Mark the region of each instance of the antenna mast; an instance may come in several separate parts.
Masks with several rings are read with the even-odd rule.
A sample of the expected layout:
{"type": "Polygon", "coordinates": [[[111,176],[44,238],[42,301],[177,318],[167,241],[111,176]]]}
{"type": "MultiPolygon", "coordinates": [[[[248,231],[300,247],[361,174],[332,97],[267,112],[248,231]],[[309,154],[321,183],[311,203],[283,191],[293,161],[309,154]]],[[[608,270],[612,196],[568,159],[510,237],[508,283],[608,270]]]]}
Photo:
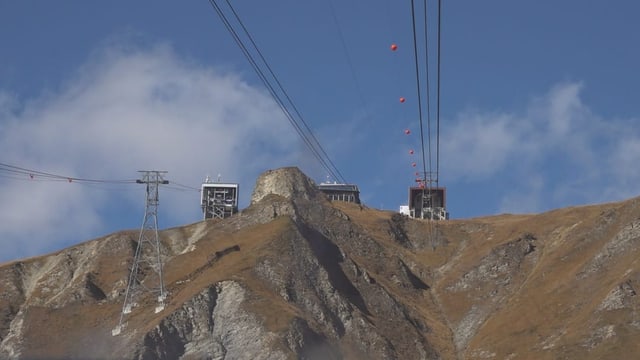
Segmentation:
{"type": "Polygon", "coordinates": [[[144,292],[150,292],[156,294],[158,304],[155,309],[155,313],[162,311],[165,306],[164,302],[167,294],[164,285],[162,271],[162,264],[160,252],[160,243],[158,233],[158,222],[157,218],[159,201],[158,190],[160,184],[169,184],[168,180],[164,180],[163,176],[167,171],[138,171],[142,174],[142,178],[135,181],[140,184],[146,184],[146,202],[145,213],[139,236],[133,263],[129,277],[120,319],[118,326],[111,331],[113,336],[119,335],[124,326],[124,315],[129,313],[138,304],[133,301],[144,292]],[[146,274],[150,274],[154,272],[157,276],[157,284],[146,274]]]}

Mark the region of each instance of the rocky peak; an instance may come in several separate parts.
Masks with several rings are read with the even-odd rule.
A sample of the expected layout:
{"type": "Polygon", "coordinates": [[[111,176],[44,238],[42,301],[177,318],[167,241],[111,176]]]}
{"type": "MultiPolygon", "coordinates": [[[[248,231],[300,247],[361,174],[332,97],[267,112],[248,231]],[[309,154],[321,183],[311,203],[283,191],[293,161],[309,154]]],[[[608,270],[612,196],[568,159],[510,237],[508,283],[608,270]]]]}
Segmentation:
{"type": "Polygon", "coordinates": [[[266,171],[258,177],[251,199],[251,205],[255,204],[270,194],[278,195],[291,200],[295,200],[299,199],[310,200],[317,197],[319,192],[316,188],[314,182],[296,167],[286,167],[278,169],[266,171]]]}

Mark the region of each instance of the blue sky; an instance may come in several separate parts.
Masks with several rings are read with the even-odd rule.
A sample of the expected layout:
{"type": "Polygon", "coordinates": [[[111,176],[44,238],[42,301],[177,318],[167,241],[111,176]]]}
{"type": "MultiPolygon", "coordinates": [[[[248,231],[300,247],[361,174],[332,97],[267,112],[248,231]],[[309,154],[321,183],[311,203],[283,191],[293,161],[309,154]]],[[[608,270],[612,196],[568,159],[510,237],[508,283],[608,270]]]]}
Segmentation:
{"type": "MultiPolygon", "coordinates": [[[[134,179],[140,169],[168,170],[167,179],[197,188],[205,176],[222,174],[224,180],[241,183],[242,205],[246,206],[257,175],[270,168],[296,164],[317,181],[324,181],[325,175],[269,96],[207,1],[114,1],[99,3],[80,1],[0,1],[0,162],[71,176],[106,179],[134,179]]],[[[639,22],[640,4],[630,0],[609,3],[579,0],[522,2],[460,0],[443,4],[440,185],[447,186],[449,211],[454,219],[504,213],[531,213],[567,206],[619,200],[638,195],[640,152],[640,73],[639,22]]],[[[276,0],[267,2],[235,1],[234,5],[297,107],[347,180],[360,186],[362,199],[368,206],[395,210],[406,202],[407,190],[414,178],[409,149],[419,150],[417,112],[409,1],[332,1],[335,20],[328,2],[276,0]],[[392,43],[399,44],[396,52],[388,50],[392,43]],[[412,136],[403,135],[404,128],[412,129],[412,136]]],[[[139,228],[143,216],[144,190],[141,186],[87,185],[0,177],[0,261],[43,253],[123,229],[139,228]]],[[[160,206],[160,225],[167,228],[200,220],[199,193],[163,187],[160,206]]]]}

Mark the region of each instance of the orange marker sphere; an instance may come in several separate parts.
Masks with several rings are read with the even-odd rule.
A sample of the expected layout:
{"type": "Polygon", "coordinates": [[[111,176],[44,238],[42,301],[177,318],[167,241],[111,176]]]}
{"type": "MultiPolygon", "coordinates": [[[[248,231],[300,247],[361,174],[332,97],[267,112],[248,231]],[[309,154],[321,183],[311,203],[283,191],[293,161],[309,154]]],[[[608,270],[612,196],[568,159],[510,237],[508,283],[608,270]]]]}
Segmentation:
{"type": "Polygon", "coordinates": [[[396,44],[392,44],[390,48],[391,48],[392,51],[396,51],[398,47],[396,44]]]}
{"type": "Polygon", "coordinates": [[[403,103],[407,100],[403,97],[400,97],[399,101],[401,102],[399,103],[403,103]]]}

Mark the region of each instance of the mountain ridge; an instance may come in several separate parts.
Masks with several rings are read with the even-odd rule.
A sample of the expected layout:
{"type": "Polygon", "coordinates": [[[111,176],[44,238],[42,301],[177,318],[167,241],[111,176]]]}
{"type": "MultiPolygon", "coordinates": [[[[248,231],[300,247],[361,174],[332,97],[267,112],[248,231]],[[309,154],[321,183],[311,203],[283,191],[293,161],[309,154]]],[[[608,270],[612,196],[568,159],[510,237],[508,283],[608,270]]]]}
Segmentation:
{"type": "Polygon", "coordinates": [[[0,264],[0,358],[147,358],[382,359],[539,359],[616,357],[640,352],[640,346],[635,341],[640,331],[637,290],[640,285],[639,266],[636,261],[640,236],[639,198],[616,203],[561,209],[535,215],[506,215],[432,223],[349,203],[330,202],[314,189],[313,183],[295,167],[265,172],[257,181],[250,207],[229,219],[204,221],[160,232],[169,298],[165,310],[155,315],[152,295],[145,297],[129,316],[122,334],[113,338],[110,333],[119,320],[127,274],[137,239],[134,230],[116,233],[43,256],[0,264]]]}

